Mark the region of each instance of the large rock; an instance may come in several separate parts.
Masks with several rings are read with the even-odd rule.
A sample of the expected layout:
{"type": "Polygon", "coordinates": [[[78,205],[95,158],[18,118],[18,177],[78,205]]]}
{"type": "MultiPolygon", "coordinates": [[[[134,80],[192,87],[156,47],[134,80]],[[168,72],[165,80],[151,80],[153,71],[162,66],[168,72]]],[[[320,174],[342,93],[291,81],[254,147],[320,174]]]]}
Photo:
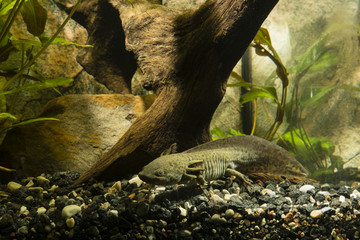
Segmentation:
{"type": "Polygon", "coordinates": [[[20,174],[29,175],[35,175],[45,172],[52,172],[70,170],[74,170],[82,172],[86,171],[92,164],[98,160],[100,156],[114,145],[137,117],[141,115],[152,102],[154,97],[150,95],[146,97],[127,95],[111,94],[113,95],[69,95],[57,98],[49,102],[44,108],[40,117],[54,117],[61,121],[44,121],[34,123],[13,129],[8,135],[5,140],[2,147],[2,161],[0,161],[0,165],[8,166],[8,163],[2,163],[6,159],[16,164],[8,167],[16,167],[20,174]]]}

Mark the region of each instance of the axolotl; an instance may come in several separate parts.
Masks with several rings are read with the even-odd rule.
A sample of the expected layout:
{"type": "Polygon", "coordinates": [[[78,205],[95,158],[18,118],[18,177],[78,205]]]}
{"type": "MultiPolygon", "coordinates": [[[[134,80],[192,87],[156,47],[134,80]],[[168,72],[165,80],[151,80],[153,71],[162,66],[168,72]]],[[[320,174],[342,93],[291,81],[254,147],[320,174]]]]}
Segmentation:
{"type": "Polygon", "coordinates": [[[163,185],[171,185],[185,183],[196,182],[200,184],[225,176],[235,176],[241,179],[244,185],[248,185],[252,182],[246,175],[259,174],[267,174],[288,177],[305,177],[307,173],[306,169],[287,151],[281,147],[267,140],[254,136],[242,135],[217,140],[202,144],[180,153],[160,156],[145,166],[139,174],[140,179],[150,184],[163,185]]]}

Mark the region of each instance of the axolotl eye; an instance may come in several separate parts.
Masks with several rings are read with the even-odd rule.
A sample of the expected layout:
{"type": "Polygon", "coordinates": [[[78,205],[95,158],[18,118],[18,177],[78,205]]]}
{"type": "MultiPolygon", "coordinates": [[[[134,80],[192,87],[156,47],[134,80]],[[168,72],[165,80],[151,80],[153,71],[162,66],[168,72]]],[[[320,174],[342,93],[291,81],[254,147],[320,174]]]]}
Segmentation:
{"type": "Polygon", "coordinates": [[[158,169],[154,171],[154,175],[158,177],[160,177],[164,176],[164,171],[162,169],[158,169]]]}

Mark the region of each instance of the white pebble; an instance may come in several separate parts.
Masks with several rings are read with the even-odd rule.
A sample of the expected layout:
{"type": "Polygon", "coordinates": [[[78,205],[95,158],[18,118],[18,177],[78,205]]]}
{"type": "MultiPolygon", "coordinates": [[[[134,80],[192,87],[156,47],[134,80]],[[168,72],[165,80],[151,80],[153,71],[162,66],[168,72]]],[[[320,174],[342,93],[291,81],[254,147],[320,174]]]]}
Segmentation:
{"type": "Polygon", "coordinates": [[[315,189],[316,188],[312,185],[308,184],[304,185],[298,189],[300,190],[300,191],[305,193],[311,190],[315,189]]]}
{"type": "Polygon", "coordinates": [[[325,197],[331,194],[327,191],[319,191],[316,193],[324,195],[325,197]]]}
{"type": "Polygon", "coordinates": [[[75,225],[75,219],[71,217],[71,218],[66,219],[66,224],[69,228],[73,228],[75,225]]]}
{"type": "Polygon", "coordinates": [[[110,215],[118,217],[118,210],[110,210],[109,213],[110,215]]]}
{"type": "Polygon", "coordinates": [[[163,187],[156,187],[155,192],[162,192],[166,190],[166,188],[162,186],[163,187]]]}
{"type": "Polygon", "coordinates": [[[216,194],[212,194],[210,198],[212,200],[215,202],[225,202],[221,197],[216,194]]]}
{"type": "Polygon", "coordinates": [[[237,196],[239,195],[237,194],[225,194],[224,196],[224,200],[227,201],[228,201],[232,198],[230,197],[237,196]]]}
{"type": "Polygon", "coordinates": [[[38,215],[45,214],[45,212],[48,210],[44,207],[41,207],[37,209],[37,213],[38,215]]]}
{"type": "Polygon", "coordinates": [[[179,207],[180,213],[180,215],[185,217],[186,215],[187,217],[187,210],[185,208],[179,207]]]}
{"type": "Polygon", "coordinates": [[[137,187],[140,187],[143,182],[138,176],[135,177],[129,180],[129,182],[130,184],[135,183],[136,183],[137,187]]]}
{"type": "Polygon", "coordinates": [[[8,183],[7,186],[10,191],[13,191],[20,188],[21,186],[22,188],[22,185],[18,183],[14,182],[13,183],[12,181],[8,183]]]}
{"type": "Polygon", "coordinates": [[[81,207],[80,207],[76,205],[67,205],[69,206],[65,206],[62,210],[62,217],[65,218],[69,218],[75,215],[81,211],[81,207]]]}
{"type": "Polygon", "coordinates": [[[275,192],[269,189],[266,188],[262,190],[261,193],[263,195],[267,195],[271,197],[275,196],[277,194],[275,192]]]}
{"type": "Polygon", "coordinates": [[[34,184],[33,180],[30,180],[26,185],[26,187],[32,187],[34,184]]]}
{"type": "Polygon", "coordinates": [[[42,176],[38,176],[36,179],[39,184],[42,185],[46,185],[50,183],[50,182],[51,181],[46,178],[42,176]]]}
{"type": "Polygon", "coordinates": [[[192,206],[190,202],[186,201],[184,204],[184,208],[187,210],[189,210],[192,206]]]}
{"type": "Polygon", "coordinates": [[[359,191],[355,189],[350,195],[351,198],[360,198],[360,192],[359,191]]]}
{"type": "Polygon", "coordinates": [[[321,210],[314,210],[310,213],[310,217],[316,219],[320,218],[322,215],[322,214],[321,210]]]}
{"type": "Polygon", "coordinates": [[[344,202],[346,200],[345,196],[341,195],[340,194],[339,200],[340,202],[344,202]]]}
{"type": "Polygon", "coordinates": [[[55,199],[51,199],[49,202],[49,206],[51,207],[55,207],[55,199]]]}
{"type": "Polygon", "coordinates": [[[323,213],[325,213],[329,211],[333,209],[330,207],[323,207],[323,208],[319,210],[323,213]]]}
{"type": "Polygon", "coordinates": [[[214,214],[211,218],[211,220],[216,221],[222,222],[226,222],[226,219],[222,217],[218,214],[214,214]]]}
{"type": "Polygon", "coordinates": [[[29,212],[26,206],[21,206],[20,210],[20,214],[28,215],[29,213],[29,212]]]}
{"type": "Polygon", "coordinates": [[[235,213],[234,210],[229,208],[229,210],[228,208],[225,212],[225,217],[228,218],[228,219],[233,217],[235,213]]]}

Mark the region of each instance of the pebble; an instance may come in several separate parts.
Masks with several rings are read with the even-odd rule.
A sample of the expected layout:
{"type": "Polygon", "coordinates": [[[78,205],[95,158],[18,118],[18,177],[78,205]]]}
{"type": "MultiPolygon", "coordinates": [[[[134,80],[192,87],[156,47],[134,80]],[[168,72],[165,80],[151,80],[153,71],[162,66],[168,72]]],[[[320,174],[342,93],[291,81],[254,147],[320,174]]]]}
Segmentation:
{"type": "Polygon", "coordinates": [[[303,186],[299,188],[300,191],[306,193],[309,191],[313,190],[316,188],[312,185],[306,184],[307,185],[303,185],[303,186]]]}
{"type": "Polygon", "coordinates": [[[71,217],[66,219],[66,224],[69,228],[73,228],[75,225],[75,219],[71,217]]]}
{"type": "Polygon", "coordinates": [[[322,214],[322,211],[320,210],[313,210],[312,212],[311,210],[310,217],[316,219],[321,218],[322,214]]]}
{"type": "Polygon", "coordinates": [[[45,214],[47,210],[45,207],[41,207],[37,209],[37,213],[38,215],[45,214]]]}
{"type": "Polygon", "coordinates": [[[18,183],[14,182],[9,182],[7,185],[7,186],[10,191],[14,191],[20,188],[21,186],[22,188],[22,185],[18,183]]]}
{"type": "Polygon", "coordinates": [[[123,180],[113,183],[90,181],[79,186],[72,187],[72,183],[78,175],[72,172],[64,172],[51,175],[47,174],[22,180],[17,189],[12,190],[6,185],[0,185],[0,190],[7,197],[0,197],[0,237],[6,239],[112,239],[244,239],[359,239],[360,209],[359,188],[344,185],[292,183],[286,180],[278,184],[272,181],[266,182],[261,185],[255,184],[248,189],[240,189],[236,179],[218,180],[214,186],[210,183],[207,188],[180,185],[176,187],[172,186],[149,189],[134,180],[123,180]]]}
{"type": "Polygon", "coordinates": [[[67,205],[69,206],[65,206],[62,210],[62,214],[61,214],[63,218],[69,218],[75,215],[81,211],[81,207],[80,207],[76,205],[67,205]]]}

